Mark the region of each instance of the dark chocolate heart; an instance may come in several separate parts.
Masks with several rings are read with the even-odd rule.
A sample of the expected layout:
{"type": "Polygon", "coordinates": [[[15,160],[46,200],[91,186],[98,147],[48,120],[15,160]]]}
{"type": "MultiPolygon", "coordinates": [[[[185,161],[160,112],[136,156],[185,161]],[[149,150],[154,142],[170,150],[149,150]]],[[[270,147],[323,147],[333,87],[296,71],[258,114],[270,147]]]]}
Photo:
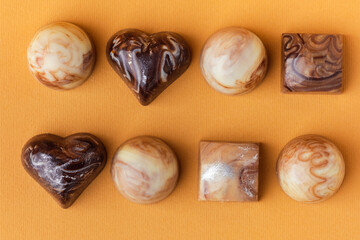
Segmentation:
{"type": "Polygon", "coordinates": [[[44,134],[38,135],[30,139],[24,146],[22,150],[22,163],[26,171],[43,187],[52,195],[63,208],[69,208],[88,185],[92,182],[105,166],[107,158],[106,149],[100,140],[96,137],[87,133],[77,133],[64,138],[50,134],[44,134]]]}
{"type": "Polygon", "coordinates": [[[120,76],[135,95],[142,105],[148,105],[163,91],[172,83],[184,73],[190,64],[191,60],[191,52],[189,47],[183,38],[179,34],[171,32],[161,32],[149,35],[142,31],[134,29],[126,29],[118,32],[110,38],[107,44],[107,57],[108,61],[112,67],[120,76]]]}

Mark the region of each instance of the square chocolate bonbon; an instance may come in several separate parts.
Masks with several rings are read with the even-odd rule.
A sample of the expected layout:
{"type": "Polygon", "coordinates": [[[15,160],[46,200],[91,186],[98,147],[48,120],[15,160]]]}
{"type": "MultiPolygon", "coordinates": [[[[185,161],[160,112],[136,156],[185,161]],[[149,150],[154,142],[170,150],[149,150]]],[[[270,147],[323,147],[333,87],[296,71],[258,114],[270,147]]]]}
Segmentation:
{"type": "Polygon", "coordinates": [[[233,201],[238,202],[253,201],[257,201],[258,197],[258,178],[259,156],[259,144],[255,143],[239,143],[202,141],[200,144],[200,163],[199,167],[200,173],[200,183],[198,199],[202,201],[233,201]]]}
{"type": "Polygon", "coordinates": [[[289,93],[295,92],[322,93],[341,93],[343,88],[342,60],[343,58],[343,35],[321,34],[308,34],[284,33],[282,36],[282,92],[289,93]]]}

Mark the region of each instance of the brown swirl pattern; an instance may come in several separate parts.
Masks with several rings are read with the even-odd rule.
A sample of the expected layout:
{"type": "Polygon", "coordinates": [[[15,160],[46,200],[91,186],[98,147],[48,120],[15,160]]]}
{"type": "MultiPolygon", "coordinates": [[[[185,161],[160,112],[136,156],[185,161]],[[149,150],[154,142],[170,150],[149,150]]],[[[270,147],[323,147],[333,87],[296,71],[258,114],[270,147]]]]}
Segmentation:
{"type": "Polygon", "coordinates": [[[209,85],[218,92],[231,95],[247,93],[256,88],[264,79],[267,71],[268,59],[265,48],[261,40],[253,33],[247,29],[236,27],[231,27],[222,29],[211,35],[204,45],[200,59],[200,65],[202,74],[209,85]]]}
{"type": "Polygon", "coordinates": [[[66,208],[70,207],[73,203],[90,183],[94,180],[104,167],[106,163],[106,151],[101,141],[93,135],[85,133],[78,133],[64,138],[50,134],[46,134],[38,135],[30,139],[24,146],[22,152],[22,163],[26,171],[57,200],[61,207],[66,208]]]}
{"type": "Polygon", "coordinates": [[[112,177],[115,185],[122,195],[129,200],[138,203],[152,203],[157,202],[167,197],[172,192],[176,185],[178,177],[178,162],[175,154],[167,144],[158,138],[146,136],[141,136],[129,140],[119,147],[114,155],[111,170],[112,177]]]}
{"type": "Polygon", "coordinates": [[[289,34],[287,33],[282,35],[282,59],[283,63],[282,70],[282,88],[283,92],[321,92],[338,93],[342,91],[342,59],[343,39],[342,35],[314,34],[289,34]]]}
{"type": "Polygon", "coordinates": [[[59,89],[66,90],[74,88],[80,85],[89,77],[92,72],[95,61],[95,49],[88,35],[79,27],[73,24],[65,22],[57,22],[46,26],[37,31],[28,48],[27,53],[27,57],[30,71],[37,80],[44,85],[54,89],[59,89]]]}
{"type": "Polygon", "coordinates": [[[236,143],[214,142],[208,142],[204,141],[200,143],[200,177],[199,200],[216,201],[257,201],[258,197],[258,178],[259,156],[259,145],[255,143],[236,143]]]}
{"type": "Polygon", "coordinates": [[[294,139],[286,145],[280,154],[277,164],[277,173],[280,184],[285,193],[297,201],[310,202],[308,203],[324,201],[333,195],[340,187],[345,174],[345,165],[341,153],[335,145],[326,138],[316,135],[305,135],[294,139]]]}
{"type": "Polygon", "coordinates": [[[126,29],[118,32],[110,38],[107,44],[107,57],[108,61],[112,67],[124,81],[134,94],[142,105],[148,105],[162,92],[172,83],[184,73],[190,64],[191,60],[191,54],[190,49],[186,42],[179,34],[171,32],[161,32],[149,35],[142,31],[134,29],[126,29]]]}

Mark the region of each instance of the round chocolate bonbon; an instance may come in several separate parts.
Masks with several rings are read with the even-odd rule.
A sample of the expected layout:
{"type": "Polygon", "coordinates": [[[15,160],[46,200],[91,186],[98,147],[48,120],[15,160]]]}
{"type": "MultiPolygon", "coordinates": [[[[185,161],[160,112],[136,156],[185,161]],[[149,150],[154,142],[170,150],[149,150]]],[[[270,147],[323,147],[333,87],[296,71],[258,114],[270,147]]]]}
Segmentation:
{"type": "Polygon", "coordinates": [[[66,90],[74,88],[80,85],[89,77],[92,72],[95,61],[95,49],[89,37],[82,29],[75,25],[67,22],[55,22],[44,27],[37,31],[29,45],[27,52],[27,57],[30,71],[35,78],[41,83],[51,88],[66,90]]]}
{"type": "Polygon", "coordinates": [[[268,61],[265,48],[261,40],[253,33],[246,29],[237,27],[228,28],[222,29],[215,33],[206,41],[201,54],[200,63],[202,74],[209,85],[218,92],[231,95],[247,93],[259,85],[263,80],[266,74],[268,61]]]}
{"type": "Polygon", "coordinates": [[[304,135],[291,140],[283,149],[279,156],[277,163],[277,174],[279,183],[286,194],[295,200],[303,202],[312,203],[323,201],[331,197],[341,186],[345,173],[345,165],[343,157],[338,148],[329,140],[323,137],[316,135],[304,135]]]}
{"type": "Polygon", "coordinates": [[[114,155],[111,170],[112,177],[115,185],[122,195],[129,200],[138,203],[152,203],[157,202],[167,197],[172,192],[176,185],[178,177],[178,164],[176,156],[172,149],[164,142],[158,138],[146,136],[142,136],[131,139],[127,141],[119,147],[114,155]]]}

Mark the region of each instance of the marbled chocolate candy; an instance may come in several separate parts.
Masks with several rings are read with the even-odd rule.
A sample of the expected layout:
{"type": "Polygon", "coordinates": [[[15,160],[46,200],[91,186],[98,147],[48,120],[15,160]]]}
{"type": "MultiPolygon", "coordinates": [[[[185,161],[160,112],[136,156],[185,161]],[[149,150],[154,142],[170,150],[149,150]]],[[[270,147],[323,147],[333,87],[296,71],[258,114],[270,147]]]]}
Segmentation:
{"type": "Polygon", "coordinates": [[[55,22],[44,27],[38,30],[29,45],[27,52],[27,57],[30,71],[35,78],[41,83],[48,87],[55,89],[68,90],[76,87],[80,85],[89,77],[92,72],[95,61],[95,49],[90,38],[82,29],[75,25],[67,22],[55,22]]]}
{"type": "Polygon", "coordinates": [[[112,67],[132,91],[142,105],[148,105],[162,92],[172,83],[184,73],[190,64],[191,60],[191,55],[190,48],[182,37],[178,34],[170,32],[161,32],[149,35],[142,31],[134,29],[126,29],[116,33],[110,39],[107,44],[107,57],[108,61],[112,67]]]}
{"type": "Polygon", "coordinates": [[[114,155],[111,170],[113,180],[116,187],[123,196],[129,200],[138,203],[152,203],[157,202],[167,197],[172,192],[176,185],[178,177],[178,163],[176,155],[168,145],[160,139],[154,137],[144,136],[140,136],[127,141],[119,147],[114,155]]]}
{"type": "Polygon", "coordinates": [[[338,191],[341,185],[345,174],[345,165],[343,157],[338,148],[329,140],[321,136],[315,135],[304,135],[291,140],[283,149],[279,156],[277,163],[277,175],[279,183],[286,194],[295,200],[308,203],[314,203],[323,201],[329,198],[338,191]]]}
{"type": "Polygon", "coordinates": [[[200,144],[200,175],[199,200],[212,201],[236,201],[240,202],[247,201],[258,201],[258,179],[259,157],[259,144],[255,143],[239,143],[217,142],[212,142],[202,141],[200,144]]]}
{"type": "Polygon", "coordinates": [[[342,35],[314,34],[302,34],[286,33],[282,35],[282,91],[286,93],[295,92],[341,93],[343,87],[342,80],[342,59],[343,39],[342,35]]]}
{"type": "Polygon", "coordinates": [[[105,166],[107,158],[105,147],[99,139],[92,135],[87,133],[78,133],[64,138],[50,134],[44,134],[38,135],[30,139],[24,146],[22,152],[22,164],[25,169],[37,182],[51,194],[61,207],[66,208],[70,207],[88,185],[92,182],[105,166]]]}
{"type": "Polygon", "coordinates": [[[224,94],[235,95],[245,94],[256,88],[264,79],[267,71],[268,60],[265,48],[261,40],[253,33],[246,29],[238,27],[231,27],[222,29],[213,34],[206,42],[203,48],[200,59],[200,65],[202,74],[209,85],[217,91],[224,94]]]}

